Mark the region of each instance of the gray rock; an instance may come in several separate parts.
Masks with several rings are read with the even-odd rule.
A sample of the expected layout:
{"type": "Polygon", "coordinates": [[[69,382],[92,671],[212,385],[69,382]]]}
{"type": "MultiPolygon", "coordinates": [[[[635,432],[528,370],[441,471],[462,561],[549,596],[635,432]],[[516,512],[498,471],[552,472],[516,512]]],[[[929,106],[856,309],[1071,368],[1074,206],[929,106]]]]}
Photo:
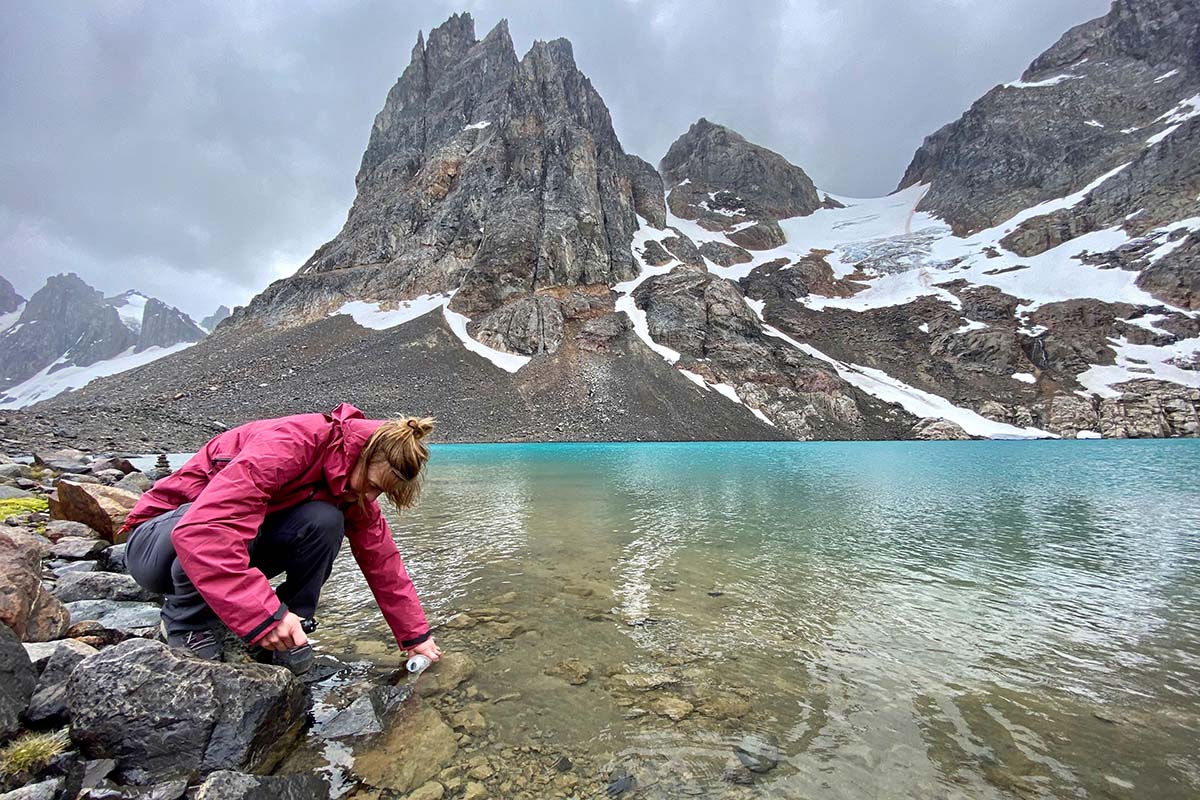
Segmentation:
{"type": "Polygon", "coordinates": [[[61,577],[66,574],[73,572],[91,572],[96,570],[98,566],[97,562],[89,561],[77,561],[73,562],[60,562],[56,565],[52,562],[52,568],[56,577],[61,577]]]}
{"type": "Polygon", "coordinates": [[[46,524],[45,536],[53,542],[57,542],[68,536],[83,539],[97,539],[101,538],[99,533],[82,522],[63,520],[51,520],[46,524]]]}
{"type": "Polygon", "coordinates": [[[143,493],[153,486],[153,482],[143,473],[139,471],[135,471],[126,475],[114,485],[119,488],[135,492],[139,494],[143,493]]]}
{"type": "MultiPolygon", "coordinates": [[[[177,800],[185,796],[187,789],[187,780],[174,780],[157,783],[147,786],[117,786],[113,785],[94,788],[82,794],[80,800],[177,800]]],[[[105,762],[112,761],[106,758],[105,762]]]]}
{"type": "Polygon", "coordinates": [[[188,315],[176,308],[168,306],[159,300],[152,298],[145,303],[142,322],[136,348],[138,352],[154,346],[165,347],[184,342],[196,342],[202,340],[207,334],[188,315]]]}
{"type": "Polygon", "coordinates": [[[88,465],[93,475],[112,470],[117,470],[123,475],[131,473],[135,471],[135,467],[128,459],[117,456],[113,456],[93,461],[88,465]]]}
{"type": "Polygon", "coordinates": [[[200,323],[200,327],[209,332],[213,332],[218,325],[230,316],[231,312],[229,308],[224,305],[220,305],[214,313],[203,318],[200,323]]]}
{"type": "Polygon", "coordinates": [[[736,264],[747,263],[753,260],[753,255],[742,248],[736,247],[720,242],[706,242],[699,246],[699,253],[714,263],[723,266],[731,266],[736,264]]]}
{"type": "Polygon", "coordinates": [[[0,477],[9,478],[19,478],[32,479],[33,473],[28,465],[19,463],[5,463],[0,465],[0,477]]]}
{"type": "Polygon", "coordinates": [[[0,275],[0,314],[6,314],[17,310],[22,304],[26,302],[25,298],[19,294],[8,280],[0,275]]]}
{"type": "Polygon", "coordinates": [[[123,543],[118,545],[114,545],[100,552],[98,562],[101,569],[109,572],[128,573],[126,561],[127,543],[123,543]]]}
{"type": "Polygon", "coordinates": [[[325,779],[319,776],[298,774],[270,776],[251,775],[230,771],[220,770],[211,774],[197,790],[195,800],[326,800],[330,795],[330,788],[325,779]]]}
{"type": "Polygon", "coordinates": [[[564,318],[560,302],[556,298],[545,296],[533,296],[517,300],[490,313],[480,319],[474,331],[475,337],[484,344],[506,352],[530,355],[556,352],[562,341],[564,329],[564,318]]]}
{"type": "Polygon", "coordinates": [[[734,752],[740,763],[752,772],[765,773],[775,768],[783,757],[776,738],[770,735],[751,734],[742,738],[734,747],[734,752]]]}
{"type": "Polygon", "coordinates": [[[79,664],[68,681],[68,705],[72,739],[91,757],[116,758],[121,778],[141,782],[174,778],[192,779],[219,769],[269,771],[288,750],[305,723],[308,697],[305,687],[288,670],[259,664],[234,665],[202,660],[173,651],[163,643],[132,639],[109,648],[79,664]]]}
{"type": "Polygon", "coordinates": [[[129,601],[103,600],[80,600],[65,604],[72,625],[85,620],[92,620],[98,622],[105,628],[138,635],[147,629],[157,628],[160,621],[160,608],[156,603],[129,601]]]}
{"type": "Polygon", "coordinates": [[[98,652],[96,648],[72,639],[57,641],[58,646],[49,658],[40,673],[37,685],[30,700],[26,718],[29,723],[36,726],[48,726],[59,725],[65,722],[67,681],[71,673],[78,664],[86,658],[98,652]]]}
{"type": "Polygon", "coordinates": [[[20,729],[19,719],[27,708],[37,682],[36,672],[27,652],[11,629],[6,625],[0,623],[0,675],[5,676],[0,682],[0,742],[6,741],[20,729]]]}
{"type": "Polygon", "coordinates": [[[85,538],[74,536],[65,536],[53,545],[50,552],[53,557],[68,560],[96,559],[98,554],[111,546],[108,542],[101,539],[85,538]]]}
{"type": "Polygon", "coordinates": [[[57,777],[27,785],[0,795],[0,800],[57,800],[64,785],[64,778],[57,777]]]}
{"type": "Polygon", "coordinates": [[[135,601],[155,601],[160,597],[145,590],[129,575],[110,572],[72,572],[61,575],[52,593],[64,603],[92,600],[135,601]]]}
{"type": "Polygon", "coordinates": [[[31,493],[12,486],[0,484],[0,500],[8,499],[27,498],[35,496],[31,493]]]}

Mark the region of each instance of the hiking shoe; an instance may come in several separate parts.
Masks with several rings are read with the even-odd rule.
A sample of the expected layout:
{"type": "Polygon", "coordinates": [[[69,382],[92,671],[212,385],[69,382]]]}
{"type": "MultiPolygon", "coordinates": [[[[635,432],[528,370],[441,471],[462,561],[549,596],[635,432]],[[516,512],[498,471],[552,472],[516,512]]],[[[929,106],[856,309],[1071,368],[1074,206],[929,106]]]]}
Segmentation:
{"type": "Polygon", "coordinates": [[[166,634],[166,642],[171,648],[182,650],[204,660],[215,661],[220,660],[222,648],[220,643],[211,629],[202,629],[166,634]]]}
{"type": "Polygon", "coordinates": [[[310,644],[305,644],[286,651],[271,651],[271,663],[278,666],[284,666],[296,675],[302,675],[310,670],[315,660],[315,654],[310,644]]]}

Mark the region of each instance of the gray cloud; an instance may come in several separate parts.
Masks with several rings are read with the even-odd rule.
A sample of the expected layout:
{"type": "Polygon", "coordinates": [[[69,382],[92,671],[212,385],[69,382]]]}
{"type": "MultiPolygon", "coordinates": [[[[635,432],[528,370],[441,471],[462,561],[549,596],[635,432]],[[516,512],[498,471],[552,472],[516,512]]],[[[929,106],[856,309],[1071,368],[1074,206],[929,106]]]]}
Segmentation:
{"type": "Polygon", "coordinates": [[[673,140],[701,115],[725,124],[804,167],[822,189],[861,196],[890,192],[922,138],[953,119],[991,86],[1014,78],[1068,27],[1106,12],[1108,0],[842,0],[767,0],[739,4],[710,0],[612,0],[608,2],[329,2],[187,3],[21,4],[8,2],[0,42],[0,271],[27,297],[55,272],[74,271],[109,294],[134,286],[200,317],[220,303],[243,303],[273,279],[290,273],[340,228],[354,195],[353,179],[375,114],[406,63],[417,32],[439,24],[453,11],[472,11],[479,36],[505,16],[521,54],[535,39],[570,38],[579,64],[608,103],[624,148],[656,164],[673,140]]]}

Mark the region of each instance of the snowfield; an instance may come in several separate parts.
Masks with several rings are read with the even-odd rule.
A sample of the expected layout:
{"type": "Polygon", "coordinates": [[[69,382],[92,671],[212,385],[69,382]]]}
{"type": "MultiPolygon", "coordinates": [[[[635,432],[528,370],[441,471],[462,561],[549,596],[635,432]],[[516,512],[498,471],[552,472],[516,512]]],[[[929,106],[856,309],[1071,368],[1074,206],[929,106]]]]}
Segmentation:
{"type": "Polygon", "coordinates": [[[61,359],[25,381],[0,394],[0,409],[17,409],[45,400],[67,391],[81,388],[97,378],[113,375],[144,365],[163,357],[190,347],[194,343],[181,343],[168,347],[151,347],[137,353],[132,347],[115,357],[85,367],[75,366],[63,367],[61,359]]]}

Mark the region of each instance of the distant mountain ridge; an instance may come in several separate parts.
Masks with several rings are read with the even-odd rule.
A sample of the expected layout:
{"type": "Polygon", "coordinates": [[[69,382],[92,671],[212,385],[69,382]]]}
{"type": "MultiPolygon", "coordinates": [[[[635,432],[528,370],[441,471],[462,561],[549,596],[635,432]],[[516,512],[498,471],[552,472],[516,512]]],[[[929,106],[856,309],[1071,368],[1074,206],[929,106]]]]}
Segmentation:
{"type": "Polygon", "coordinates": [[[161,441],[183,443],[252,416],[313,410],[350,398],[378,415],[416,409],[437,416],[444,439],[747,439],[1192,436],[1200,434],[1200,153],[1200,80],[1197,5],[1177,0],[1117,0],[1107,16],[1072,29],[1018,80],[994,89],[920,147],[895,194],[882,198],[838,198],[814,186],[801,167],[705,118],[675,141],[657,170],[622,150],[603,101],[576,66],[568,41],[539,42],[518,59],[504,22],[477,41],[471,16],[460,13],[416,41],[412,58],[375,119],[347,223],[291,277],[276,281],[196,348],[45,404],[45,408],[112,416],[111,394],[140,398],[125,409],[161,441]]]}
{"type": "Polygon", "coordinates": [[[178,344],[201,341],[206,334],[183,312],[133,290],[107,299],[72,272],[47,278],[46,285],[20,306],[20,311],[0,329],[0,402],[10,401],[2,394],[43,372],[47,376],[74,367],[90,367],[125,355],[140,354],[153,348],[168,348],[178,344]]]}

